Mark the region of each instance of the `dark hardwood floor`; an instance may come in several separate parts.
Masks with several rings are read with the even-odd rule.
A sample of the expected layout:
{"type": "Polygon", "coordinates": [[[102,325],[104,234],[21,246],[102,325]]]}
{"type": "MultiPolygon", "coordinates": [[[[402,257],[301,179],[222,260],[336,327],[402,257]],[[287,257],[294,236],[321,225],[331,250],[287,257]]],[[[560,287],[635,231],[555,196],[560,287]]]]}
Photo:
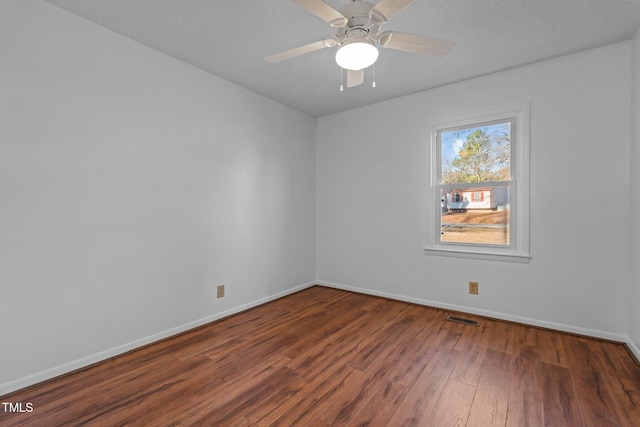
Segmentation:
{"type": "Polygon", "coordinates": [[[467,316],[481,322],[479,328],[445,320],[448,311],[316,286],[248,311],[65,376],[1,397],[2,402],[32,404],[33,412],[11,413],[0,411],[0,426],[126,425],[157,426],[181,425],[212,426],[439,426],[640,426],[640,369],[622,345],[505,322],[467,316]]]}

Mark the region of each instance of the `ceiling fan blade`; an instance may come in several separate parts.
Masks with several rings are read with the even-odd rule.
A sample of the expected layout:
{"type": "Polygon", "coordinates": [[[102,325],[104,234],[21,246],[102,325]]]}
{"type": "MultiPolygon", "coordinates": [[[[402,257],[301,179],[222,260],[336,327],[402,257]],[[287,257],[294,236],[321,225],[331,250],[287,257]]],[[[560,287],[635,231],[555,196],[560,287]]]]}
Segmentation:
{"type": "Polygon", "coordinates": [[[321,41],[320,41],[309,44],[278,53],[264,58],[266,62],[275,63],[282,61],[301,55],[325,48],[332,47],[336,45],[336,40],[332,39],[326,39],[321,41]]]}
{"type": "Polygon", "coordinates": [[[380,0],[371,10],[370,14],[373,21],[380,23],[384,23],[388,21],[395,15],[414,2],[416,0],[380,0]]]}
{"type": "Polygon", "coordinates": [[[363,84],[364,80],[364,69],[363,69],[355,71],[353,70],[347,70],[347,88],[354,87],[363,84]]]}
{"type": "Polygon", "coordinates": [[[441,39],[410,34],[389,31],[381,34],[379,38],[379,42],[382,47],[430,56],[441,57],[446,57],[452,51],[455,46],[455,42],[441,39]]]}
{"type": "Polygon", "coordinates": [[[322,0],[291,0],[295,3],[304,8],[329,24],[333,27],[338,28],[343,27],[348,24],[348,19],[334,8],[330,6],[322,0]]]}

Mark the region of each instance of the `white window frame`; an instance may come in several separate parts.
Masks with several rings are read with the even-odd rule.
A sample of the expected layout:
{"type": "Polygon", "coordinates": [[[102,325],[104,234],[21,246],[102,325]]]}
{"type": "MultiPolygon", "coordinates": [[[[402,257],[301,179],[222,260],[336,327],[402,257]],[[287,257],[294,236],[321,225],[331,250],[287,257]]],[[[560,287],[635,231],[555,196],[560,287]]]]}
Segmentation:
{"type": "Polygon", "coordinates": [[[431,126],[430,175],[427,196],[429,201],[427,218],[425,254],[430,255],[526,263],[530,262],[529,243],[529,202],[530,148],[529,144],[530,124],[530,104],[526,103],[515,107],[496,109],[491,112],[472,114],[453,120],[441,122],[431,126]],[[465,184],[467,188],[510,185],[510,241],[508,245],[447,242],[441,241],[441,190],[450,186],[439,183],[442,171],[440,132],[508,121],[512,119],[510,181],[486,182],[474,184],[465,184]]]}

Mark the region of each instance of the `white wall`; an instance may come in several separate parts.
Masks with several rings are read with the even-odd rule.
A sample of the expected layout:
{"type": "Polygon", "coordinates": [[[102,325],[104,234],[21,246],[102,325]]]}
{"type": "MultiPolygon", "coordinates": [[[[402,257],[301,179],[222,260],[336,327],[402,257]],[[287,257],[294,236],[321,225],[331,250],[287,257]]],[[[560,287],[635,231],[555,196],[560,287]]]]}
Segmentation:
{"type": "Polygon", "coordinates": [[[640,93],[640,28],[632,40],[632,57],[631,126],[631,153],[630,157],[631,173],[631,238],[631,269],[629,303],[629,336],[633,344],[636,355],[640,355],[640,262],[640,225],[637,221],[640,217],[640,93]]]}
{"type": "Polygon", "coordinates": [[[315,120],[122,37],[38,0],[5,0],[0,3],[0,336],[0,395],[182,329],[307,285],[315,276],[315,120]],[[215,299],[215,285],[226,283],[226,298],[215,299]]]}
{"type": "Polygon", "coordinates": [[[348,289],[358,289],[408,300],[615,339],[625,339],[627,328],[629,244],[629,163],[627,159],[630,137],[630,42],[623,42],[403,97],[320,119],[316,133],[317,179],[317,277],[321,282],[348,289]],[[508,106],[531,101],[531,262],[527,264],[428,256],[423,253],[427,211],[433,208],[426,198],[430,125],[500,106],[508,106]],[[480,281],[480,295],[473,296],[467,293],[469,280],[480,281]]]}

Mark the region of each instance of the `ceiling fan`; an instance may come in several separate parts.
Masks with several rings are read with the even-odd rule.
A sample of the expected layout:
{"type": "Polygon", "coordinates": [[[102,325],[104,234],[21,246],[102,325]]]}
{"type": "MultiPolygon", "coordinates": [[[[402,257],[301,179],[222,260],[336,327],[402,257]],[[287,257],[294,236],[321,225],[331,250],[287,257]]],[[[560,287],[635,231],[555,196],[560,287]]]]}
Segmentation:
{"type": "Polygon", "coordinates": [[[378,57],[378,46],[407,52],[436,57],[445,57],[454,49],[455,42],[429,37],[392,31],[380,32],[381,27],[393,17],[416,0],[381,0],[376,4],[363,0],[353,0],[338,11],[322,0],[291,0],[295,3],[304,8],[329,24],[335,31],[335,38],[329,38],[269,56],[264,59],[272,64],[325,48],[339,47],[336,56],[336,61],[340,67],[347,70],[347,87],[358,86],[364,82],[364,69],[374,64],[378,57]]]}

